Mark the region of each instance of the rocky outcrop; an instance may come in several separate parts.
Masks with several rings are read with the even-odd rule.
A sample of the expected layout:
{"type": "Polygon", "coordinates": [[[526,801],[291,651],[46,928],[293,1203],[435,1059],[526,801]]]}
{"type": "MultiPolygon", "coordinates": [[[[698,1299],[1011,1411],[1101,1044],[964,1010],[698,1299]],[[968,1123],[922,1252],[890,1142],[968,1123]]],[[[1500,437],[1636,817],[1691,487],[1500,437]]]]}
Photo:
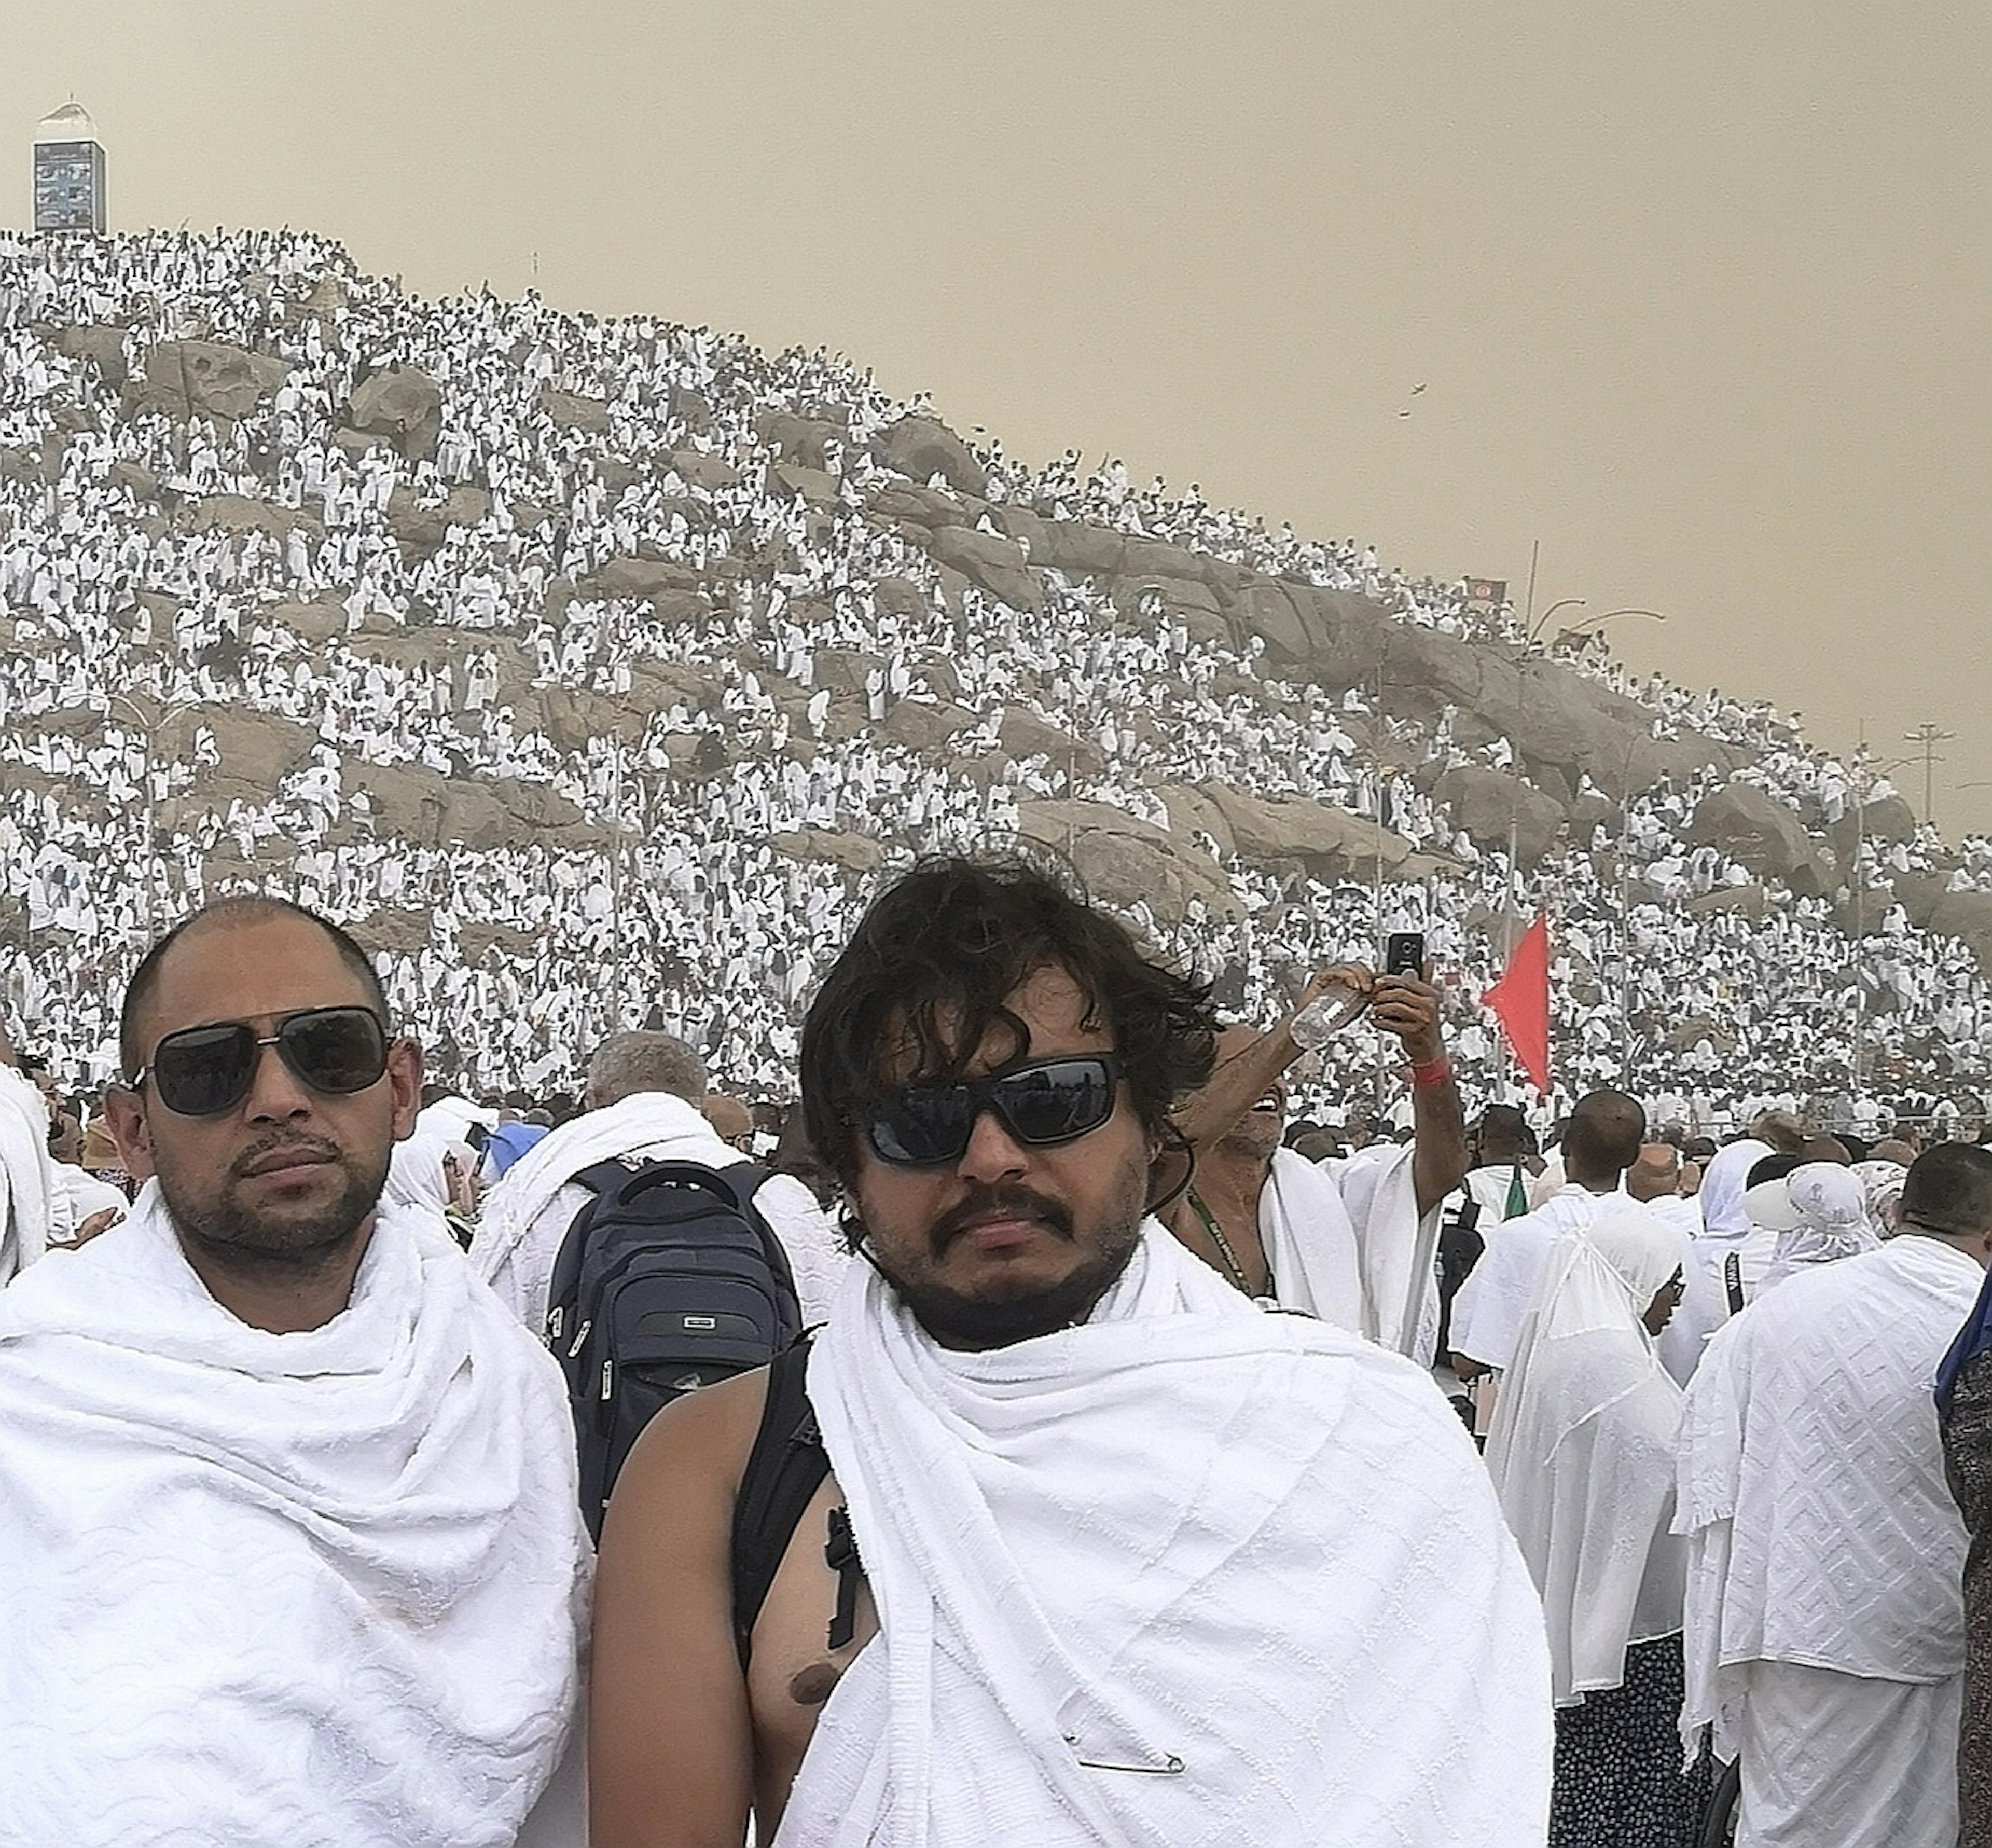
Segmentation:
{"type": "Polygon", "coordinates": [[[158,343],[146,353],[143,378],[127,380],[124,408],[131,416],[158,412],[182,422],[199,417],[233,421],[250,416],[258,410],[288,376],[288,368],[280,359],[223,343],[188,340],[158,343]]]}
{"type": "Polygon", "coordinates": [[[1349,811],[1305,800],[1254,797],[1216,783],[1198,786],[1199,792],[1221,813],[1231,833],[1236,852],[1242,858],[1262,862],[1296,861],[1316,875],[1332,878],[1350,875],[1370,878],[1379,867],[1387,876],[1415,851],[1414,843],[1349,811]]]}
{"type": "Polygon", "coordinates": [[[302,530],[314,539],[323,537],[322,520],[311,513],[240,495],[223,493],[190,503],[192,525],[199,530],[219,530],[238,534],[262,532],[281,539],[293,530],[302,530]]]}
{"type": "Polygon", "coordinates": [[[609,425],[608,404],[602,400],[549,389],[542,389],[538,400],[541,408],[557,427],[592,435],[605,435],[609,425]]]}
{"type": "Polygon", "coordinates": [[[935,418],[912,414],[902,418],[883,431],[877,444],[879,459],[886,465],[917,482],[925,482],[937,474],[958,492],[981,496],[987,491],[987,475],[962,438],[935,418]]]}
{"type": "Polygon", "coordinates": [[[63,328],[56,333],[54,342],[58,351],[71,359],[94,365],[105,380],[114,390],[123,387],[130,373],[124,350],[125,329],[118,326],[84,324],[63,328]]]}
{"type": "Polygon", "coordinates": [[[1439,776],[1431,792],[1434,800],[1450,812],[1455,825],[1482,848],[1506,851],[1512,836],[1519,858],[1525,865],[1537,864],[1552,848],[1565,826],[1566,813],[1557,801],[1525,780],[1492,769],[1460,765],[1439,776]]]}
{"type": "Polygon", "coordinates": [[[442,547],[452,527],[476,527],[489,513],[490,498],[487,490],[468,485],[453,488],[443,501],[431,506],[421,505],[414,492],[405,486],[395,486],[384,515],[386,525],[404,551],[418,560],[426,560],[442,547]]]}
{"type": "Polygon", "coordinates": [[[1801,897],[1830,894],[1838,885],[1838,869],[1831,851],[1808,834],[1794,811],[1753,785],[1731,781],[1702,800],[1690,822],[1685,837],[1696,844],[1711,844],[1756,875],[1782,881],[1801,897]]]}
{"type": "Polygon", "coordinates": [[[1019,803],[1019,833],[1065,854],[1093,895],[1123,910],[1144,903],[1158,921],[1172,925],[1181,922],[1192,899],[1199,900],[1207,913],[1227,920],[1241,915],[1241,908],[1223,871],[1206,855],[1179,842],[1169,831],[1109,804],[1080,801],[1025,800],[1019,803]]]}
{"type": "Polygon", "coordinates": [[[343,427],[367,440],[384,442],[410,462],[433,458],[440,437],[442,397],[437,383],[425,373],[411,367],[396,366],[369,375],[355,390],[343,413],[343,427]]]}
{"type": "Polygon", "coordinates": [[[1039,579],[1028,568],[1022,551],[1015,540],[960,527],[943,527],[933,533],[929,545],[936,560],[958,571],[978,586],[1011,607],[1035,614],[1042,612],[1044,593],[1039,579]]]}
{"type": "Polygon", "coordinates": [[[1007,710],[999,727],[998,739],[1005,751],[1019,762],[1034,756],[1045,757],[1056,769],[1095,776],[1104,769],[1105,759],[1098,746],[1088,739],[1063,730],[1025,709],[1013,705],[1007,710]]]}

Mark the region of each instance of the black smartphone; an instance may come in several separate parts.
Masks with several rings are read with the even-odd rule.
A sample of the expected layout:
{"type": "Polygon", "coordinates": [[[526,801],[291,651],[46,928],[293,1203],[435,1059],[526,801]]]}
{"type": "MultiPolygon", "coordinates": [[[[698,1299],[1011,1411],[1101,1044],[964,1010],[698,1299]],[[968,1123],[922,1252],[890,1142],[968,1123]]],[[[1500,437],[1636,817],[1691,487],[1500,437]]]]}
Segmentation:
{"type": "Polygon", "coordinates": [[[1382,973],[1386,976],[1407,976],[1422,980],[1426,953],[1426,939],[1423,932],[1393,932],[1386,937],[1382,973]]]}

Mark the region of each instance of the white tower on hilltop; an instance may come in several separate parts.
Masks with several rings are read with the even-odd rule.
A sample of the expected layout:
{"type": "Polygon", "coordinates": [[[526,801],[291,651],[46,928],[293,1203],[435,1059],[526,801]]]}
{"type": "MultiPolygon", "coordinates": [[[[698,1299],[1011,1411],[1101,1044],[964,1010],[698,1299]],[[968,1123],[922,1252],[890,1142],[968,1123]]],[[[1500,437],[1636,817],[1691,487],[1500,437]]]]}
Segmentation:
{"type": "Polygon", "coordinates": [[[37,127],[33,147],[33,203],[36,232],[78,231],[101,234],[106,230],[106,157],[90,116],[73,99],[45,117],[37,127]]]}

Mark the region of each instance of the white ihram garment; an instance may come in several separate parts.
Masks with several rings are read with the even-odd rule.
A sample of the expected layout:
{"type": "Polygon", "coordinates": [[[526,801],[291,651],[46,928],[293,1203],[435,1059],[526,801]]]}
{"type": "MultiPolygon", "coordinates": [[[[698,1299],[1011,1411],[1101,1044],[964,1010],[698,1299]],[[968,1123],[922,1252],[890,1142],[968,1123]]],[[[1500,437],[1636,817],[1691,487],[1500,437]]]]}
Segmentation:
{"type": "Polygon", "coordinates": [[[0,1841],[78,1848],[510,1848],[555,1767],[575,1719],[589,1554],[578,1509],[571,1419],[555,1365],[475,1280],[438,1219],[411,1211],[380,1215],[346,1309],[317,1331],[277,1335],[244,1325],[211,1298],[183,1257],[155,1183],[142,1193],[130,1219],[80,1250],[53,1252],[0,1296],[0,1841]]]}
{"type": "Polygon", "coordinates": [[[67,1195],[57,1188],[47,1141],[50,1120],[43,1094],[33,1083],[12,1066],[0,1064],[0,1286],[38,1260],[53,1238],[64,1239],[73,1229],[67,1195]]]}
{"type": "Polygon", "coordinates": [[[1566,1233],[1550,1257],[1521,1329],[1492,1422],[1485,1459],[1506,1517],[1544,1601],[1557,1704],[1577,1706],[1585,1693],[1622,1686],[1627,1646],[1677,1634],[1682,1625],[1685,1548],[1669,1531],[1674,1502],[1673,1461],[1681,1413],[1681,1391],[1661,1365],[1639,1318],[1680,1265],[1676,1229],[1646,1211],[1598,1213],[1585,1231],[1566,1233]]]}
{"type": "Polygon", "coordinates": [[[1437,1210],[1421,1218],[1417,1209],[1409,1147],[1325,1167],[1288,1150],[1276,1150],[1260,1198],[1259,1233],[1279,1306],[1313,1316],[1430,1365],[1437,1329],[1437,1283],[1433,1263],[1441,1216],[1437,1210]]]}
{"type": "Polygon", "coordinates": [[[1510,1364],[1523,1320],[1551,1253],[1567,1234],[1586,1228],[1606,1199],[1638,1205],[1624,1195],[1599,1195],[1577,1183],[1567,1183],[1545,1202],[1526,1215],[1492,1224],[1484,1231],[1485,1250],[1454,1298],[1450,1339],[1453,1351],[1499,1372],[1510,1364]]]}
{"type": "Polygon", "coordinates": [[[1955,1835],[1955,1726],[1945,1738],[1911,1737],[1964,1667],[1965,1634],[1961,1580],[1968,1536],[1947,1487],[1932,1389],[1937,1366],[1975,1302],[1984,1273],[1971,1260],[1936,1239],[1905,1233],[1876,1250],[1794,1275],[1717,1334],[1687,1394],[1682,1430],[1676,1530],[1690,1539],[1683,1737],[1691,1751],[1709,1724],[1724,1757],[1745,1746],[1745,1813],[1760,1843],[1830,1841],[1838,1848],[1949,1848],[1940,1817],[1935,1833],[1905,1832],[1902,1819],[1919,1812],[1929,1779],[1949,1792],[1948,1828],[1955,1835]],[[1831,1672],[1837,1679],[1793,1691],[1780,1664],[1831,1672]],[[1903,1700],[1905,1684],[1932,1690],[1925,1701],[1903,1700]],[[1801,1707],[1816,1717],[1802,1727],[1790,1718],[1801,1707]],[[1902,1782],[1878,1776],[1892,1764],[1902,1782]]]}
{"type": "Polygon", "coordinates": [[[1417,1211],[1414,1177],[1414,1144],[1373,1145],[1342,1161],[1323,1165],[1334,1180],[1355,1233],[1363,1286],[1364,1320],[1359,1331],[1379,1345],[1428,1368],[1434,1359],[1440,1308],[1435,1260],[1442,1220],[1443,1201],[1421,1217],[1417,1211]]]}
{"type": "MultiPolygon", "coordinates": [[[[595,1196],[574,1177],[601,1162],[628,1156],[631,1160],[685,1161],[722,1170],[749,1159],[719,1137],[697,1106],[670,1093],[643,1091],[561,1124],[522,1156],[487,1193],[469,1253],[472,1268],[536,1334],[544,1328],[551,1275],[562,1243],[578,1212],[595,1196]]],[[[790,1260],[806,1324],[825,1319],[837,1281],[848,1261],[831,1222],[803,1184],[792,1176],[774,1174],[756,1191],[753,1202],[779,1238],[790,1260]]]]}
{"type": "Polygon", "coordinates": [[[869,1267],[854,1267],[810,1365],[809,1393],[851,1517],[882,1625],[827,1703],[785,1813],[779,1848],[1100,1848],[1525,1847],[1544,1839],[1551,1746],[1548,1675],[1540,1608],[1468,1437],[1427,1378],[1405,1361],[1313,1320],[1259,1310],[1149,1221],[1134,1259],[1085,1325],[986,1353],[950,1352],[933,1344],[869,1267]]]}

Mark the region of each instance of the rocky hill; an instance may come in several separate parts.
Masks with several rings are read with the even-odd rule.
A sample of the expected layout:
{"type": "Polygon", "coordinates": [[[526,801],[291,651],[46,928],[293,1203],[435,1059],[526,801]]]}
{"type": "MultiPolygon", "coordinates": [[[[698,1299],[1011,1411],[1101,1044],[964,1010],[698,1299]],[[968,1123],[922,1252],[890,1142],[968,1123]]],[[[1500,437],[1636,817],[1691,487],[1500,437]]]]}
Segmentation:
{"type": "MultiPolygon", "coordinates": [[[[0,626],[14,637],[0,702],[0,776],[15,824],[0,944],[0,1004],[23,1028],[101,1044],[90,990],[22,967],[54,943],[102,985],[136,954],[152,912],[244,882],[296,890],[371,929],[421,1006],[456,1011],[439,1039],[465,1046],[462,1007],[418,996],[443,958],[557,1001],[469,1076],[486,1086],[564,1079],[588,1031],[646,1014],[701,1031],[743,1086],[774,1083],[808,973],[887,859],[1011,829],[1066,851],[1088,882],[1249,1010],[1264,1011],[1308,956],[1369,946],[1388,920],[1428,924],[1459,991],[1462,1024],[1521,915],[1542,903],[1566,923],[1558,997],[1571,1078],[1615,1069],[1689,1091],[1960,1089],[1979,1082],[1992,868],[1981,843],[1946,850],[1871,774],[1814,752],[1768,711],[1631,682],[1593,650],[1544,650],[1450,586],[1382,568],[1354,542],[1309,542],[1100,469],[1026,469],[820,353],[767,356],[704,329],[556,315],[537,301],[421,303],[356,272],[334,246],[293,234],[0,244],[0,626]],[[782,942],[796,905],[814,905],[807,953],[782,942]],[[616,991],[592,1012],[613,939],[616,991]]],[[[1490,1088],[1499,1060],[1467,1043],[1490,1088]]]]}

